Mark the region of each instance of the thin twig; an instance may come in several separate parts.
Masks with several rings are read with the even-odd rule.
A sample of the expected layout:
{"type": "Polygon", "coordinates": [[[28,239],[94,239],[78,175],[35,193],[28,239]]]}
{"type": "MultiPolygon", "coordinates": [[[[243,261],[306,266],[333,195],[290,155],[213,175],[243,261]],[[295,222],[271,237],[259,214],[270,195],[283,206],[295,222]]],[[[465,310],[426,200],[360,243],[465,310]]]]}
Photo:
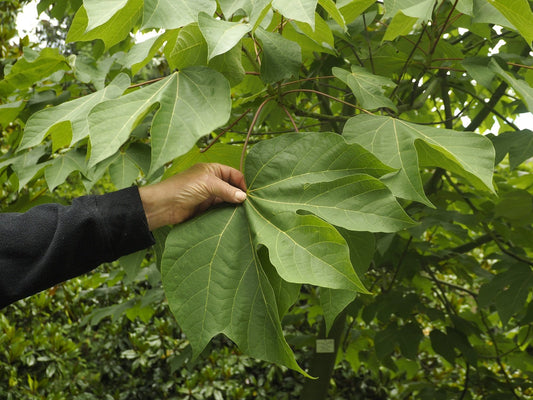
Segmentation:
{"type": "Polygon", "coordinates": [[[292,109],[293,109],[295,114],[299,116],[307,117],[315,119],[321,121],[330,121],[345,122],[352,117],[339,115],[340,116],[333,116],[321,113],[315,113],[297,109],[296,107],[290,106],[288,106],[292,109]]]}
{"type": "Polygon", "coordinates": [[[507,64],[513,66],[521,68],[532,69],[533,69],[533,66],[529,66],[521,64],[519,64],[511,62],[507,62],[507,64]]]}
{"type": "Polygon", "coordinates": [[[496,354],[496,361],[499,366],[503,376],[504,376],[506,382],[509,386],[509,388],[513,395],[516,399],[520,399],[520,398],[515,391],[511,381],[503,364],[501,360],[501,354],[495,337],[492,331],[492,329],[489,325],[484,312],[479,308],[479,313],[481,317],[481,320],[486,329],[487,333],[489,336],[494,347],[496,354]]]}
{"type": "Polygon", "coordinates": [[[299,132],[298,126],[296,125],[295,121],[287,108],[284,104],[280,103],[279,104],[286,114],[290,120],[294,128],[295,133],[296,132],[299,132]]]}
{"type": "Polygon", "coordinates": [[[318,80],[323,79],[330,79],[337,78],[334,76],[316,76],[318,77],[313,77],[301,79],[294,81],[288,82],[281,84],[282,87],[286,86],[303,82],[318,80]]]}
{"type": "Polygon", "coordinates": [[[408,251],[410,245],[413,239],[413,236],[410,236],[408,241],[401,255],[394,272],[392,279],[387,288],[384,292],[386,293],[390,291],[391,290],[396,279],[400,269],[404,261],[408,251]]]}
{"type": "Polygon", "coordinates": [[[139,83],[135,84],[129,86],[128,89],[130,89],[146,85],[154,83],[166,78],[166,76],[161,77],[157,78],[154,79],[139,83]]]}
{"type": "Polygon", "coordinates": [[[218,140],[218,139],[230,130],[246,115],[251,111],[251,107],[242,114],[232,123],[227,127],[213,139],[209,145],[204,148],[200,150],[200,153],[203,153],[210,149],[218,140]]]}
{"type": "MultiPolygon", "coordinates": [[[[290,133],[295,131],[292,129],[288,129],[286,130],[277,131],[257,132],[252,132],[251,136],[255,136],[272,135],[290,133]]],[[[320,126],[323,124],[317,123],[315,124],[305,125],[299,127],[299,130],[310,128],[318,126],[320,126]]],[[[246,135],[249,133],[246,131],[241,131],[233,130],[230,132],[233,132],[239,134],[246,135]]],[[[234,142],[232,141],[232,143],[236,143],[234,142]]]]}
{"type": "Polygon", "coordinates": [[[459,1],[460,0],[455,0],[455,1],[443,24],[441,29],[430,50],[429,53],[431,56],[435,52],[437,45],[448,26],[448,24],[453,13],[459,1]]]}
{"type": "Polygon", "coordinates": [[[424,33],[427,29],[427,25],[423,24],[422,32],[421,33],[418,38],[416,43],[413,47],[405,62],[401,71],[398,78],[397,83],[398,85],[394,88],[392,93],[390,97],[393,98],[397,91],[400,85],[399,84],[402,80],[404,75],[406,72],[410,62],[415,53],[419,46],[422,40],[424,33]]]}
{"type": "Polygon", "coordinates": [[[365,37],[368,44],[368,48],[369,56],[371,67],[372,73],[375,74],[375,70],[372,51],[371,42],[369,38],[366,20],[366,14],[363,14],[363,20],[365,33],[365,37]]]}
{"type": "Polygon", "coordinates": [[[284,96],[291,93],[303,92],[307,92],[316,94],[324,96],[359,110],[370,115],[374,115],[374,114],[365,109],[364,109],[353,104],[325,93],[316,90],[310,89],[294,89],[283,93],[282,96],[284,96]]]}

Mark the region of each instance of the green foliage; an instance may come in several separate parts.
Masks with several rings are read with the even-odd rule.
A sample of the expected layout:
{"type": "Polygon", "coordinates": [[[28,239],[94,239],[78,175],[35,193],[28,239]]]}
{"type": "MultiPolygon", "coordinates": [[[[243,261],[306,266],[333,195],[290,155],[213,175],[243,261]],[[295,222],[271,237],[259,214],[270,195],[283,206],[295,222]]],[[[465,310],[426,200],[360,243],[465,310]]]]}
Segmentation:
{"type": "MultiPolygon", "coordinates": [[[[94,188],[112,189],[162,179],[197,162],[222,162],[244,169],[249,199],[240,207],[221,207],[179,226],[157,232],[158,245],[144,262],[142,253],[123,260],[126,273],[84,283],[107,294],[80,308],[89,326],[105,323],[110,336],[125,328],[138,334],[129,344],[110,344],[142,374],[154,367],[161,378],[153,379],[163,398],[251,398],[283,393],[288,399],[310,392],[317,398],[385,398],[394,397],[480,399],[533,397],[532,333],[533,193],[531,131],[517,126],[517,115],[533,112],[531,0],[345,0],[59,1],[42,0],[38,8],[54,17],[72,21],[63,39],[71,43],[68,55],[21,40],[19,46],[9,45],[13,30],[1,30],[2,70],[0,85],[0,162],[1,202],[4,210],[23,210],[42,201],[54,201],[94,188]],[[284,369],[237,356],[223,347],[208,348],[214,358],[182,382],[159,360],[169,358],[171,371],[182,370],[184,361],[198,355],[211,343],[228,343],[219,333],[234,341],[243,353],[319,377],[317,390],[308,390],[312,381],[284,369]],[[221,354],[236,368],[228,372],[259,383],[252,389],[227,386],[230,379],[208,392],[206,381],[218,382],[212,369],[226,371],[221,354]],[[329,336],[336,343],[336,353],[310,355],[316,338],[329,336]],[[162,328],[151,342],[150,325],[171,324],[160,286],[182,330],[162,328]],[[158,30],[156,37],[136,44],[134,33],[158,30]],[[260,370],[250,379],[251,366],[260,370]],[[332,368],[313,369],[318,363],[332,368]]],[[[3,359],[16,390],[35,395],[60,375],[42,359],[38,372],[27,372],[29,338],[17,340],[11,325],[24,312],[15,305],[1,321],[4,333],[0,340],[14,350],[3,359]]],[[[98,379],[74,369],[74,361],[58,363],[64,376],[74,380],[72,396],[98,379]]],[[[142,392],[134,394],[117,383],[92,392],[92,396],[151,396],[142,392]]],[[[60,359],[79,360],[75,340],[66,339],[60,359]]],[[[121,369],[107,357],[109,381],[122,382],[121,369]]],[[[1,13],[10,28],[17,5],[1,13]]],[[[32,308],[50,300],[44,293],[34,298],[32,308]]],[[[126,373],[137,382],[145,376],[126,373]]],[[[91,360],[81,366],[92,372],[91,360]]],[[[52,329],[66,330],[63,322],[52,329]]]]}

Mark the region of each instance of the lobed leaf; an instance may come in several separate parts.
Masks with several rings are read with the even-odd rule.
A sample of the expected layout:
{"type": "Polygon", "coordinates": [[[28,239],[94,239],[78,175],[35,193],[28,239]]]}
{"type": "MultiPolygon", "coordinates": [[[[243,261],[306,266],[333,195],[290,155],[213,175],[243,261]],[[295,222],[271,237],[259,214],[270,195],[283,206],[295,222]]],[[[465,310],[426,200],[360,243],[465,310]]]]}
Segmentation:
{"type": "Polygon", "coordinates": [[[397,110],[396,106],[389,98],[385,96],[383,86],[392,87],[396,86],[391,80],[382,76],[376,75],[359,66],[351,65],[351,73],[343,69],[335,67],[332,69],[333,75],[348,85],[363,108],[368,110],[372,110],[383,107],[389,108],[393,110],[397,110]]]}
{"type": "Polygon", "coordinates": [[[192,221],[175,227],[168,237],[162,264],[162,275],[163,283],[170,307],[190,341],[195,355],[199,354],[215,334],[223,333],[237,344],[241,350],[252,356],[287,366],[305,374],[295,361],[294,356],[283,336],[275,293],[268,277],[253,247],[250,229],[246,222],[244,207],[228,207],[212,211],[192,221]]]}
{"type": "Polygon", "coordinates": [[[230,22],[216,19],[203,12],[199,14],[198,21],[198,25],[207,43],[208,49],[208,60],[209,60],[218,55],[225,53],[237,45],[245,34],[252,30],[252,25],[246,23],[236,22],[230,22]]]}
{"type": "Polygon", "coordinates": [[[86,162],[85,157],[85,152],[78,150],[72,150],[57,157],[45,170],[45,178],[50,191],[52,191],[58,186],[65,181],[70,174],[75,171],[85,171],[86,162]]]}
{"type": "Polygon", "coordinates": [[[115,153],[128,138],[132,130],[154,106],[160,106],[152,121],[151,133],[152,143],[152,163],[150,173],[154,172],[166,163],[190,150],[199,138],[207,134],[228,120],[231,107],[230,88],[226,79],[219,73],[204,67],[193,67],[175,73],[156,83],[113,100],[104,102],[94,107],[89,116],[90,137],[92,150],[89,166],[91,167],[115,153]]]}
{"type": "Polygon", "coordinates": [[[39,111],[31,116],[25,127],[24,134],[19,149],[22,150],[39,144],[49,134],[53,135],[56,130],[61,129],[65,129],[64,123],[68,123],[68,129],[71,133],[72,139],[69,143],[74,144],[81,140],[89,135],[88,116],[90,112],[98,103],[118,97],[124,92],[130,83],[129,77],[125,74],[119,74],[106,88],[86,96],[67,102],[61,104],[57,106],[39,111]]]}
{"type": "Polygon", "coordinates": [[[367,172],[377,176],[392,171],[359,145],[349,145],[339,135],[331,133],[310,133],[305,134],[289,134],[254,145],[246,160],[245,175],[248,185],[248,199],[242,207],[218,209],[185,224],[176,226],[168,238],[162,266],[163,280],[171,308],[197,353],[218,333],[224,333],[244,351],[253,356],[285,365],[301,372],[282,336],[279,319],[293,302],[299,285],[305,283],[340,290],[330,293],[330,298],[339,299],[339,303],[324,306],[332,315],[346,305],[346,293],[352,301],[354,292],[367,292],[354,269],[346,240],[331,223],[357,230],[398,230],[413,224],[383,184],[367,172]]]}
{"type": "Polygon", "coordinates": [[[481,135],[469,132],[461,132],[418,125],[388,117],[361,115],[351,118],[346,124],[343,135],[349,143],[358,143],[378,157],[384,163],[398,169],[396,173],[389,175],[384,180],[396,196],[418,201],[432,207],[432,205],[425,195],[419,170],[421,166],[440,166],[464,177],[476,187],[487,190],[494,191],[492,180],[494,160],[494,149],[490,141],[481,135]]]}

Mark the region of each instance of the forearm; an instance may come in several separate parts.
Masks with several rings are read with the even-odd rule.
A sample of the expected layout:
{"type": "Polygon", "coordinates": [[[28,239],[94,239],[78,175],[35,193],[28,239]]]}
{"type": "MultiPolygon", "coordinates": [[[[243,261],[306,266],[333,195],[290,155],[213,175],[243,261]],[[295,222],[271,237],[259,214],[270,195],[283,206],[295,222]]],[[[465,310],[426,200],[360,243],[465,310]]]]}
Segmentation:
{"type": "Polygon", "coordinates": [[[123,255],[148,247],[153,243],[137,188],[129,188],[124,190],[100,196],[85,196],[74,200],[73,204],[67,207],[55,204],[38,206],[23,214],[0,214],[0,308],[17,300],[89,271],[104,262],[114,260],[123,255]]]}

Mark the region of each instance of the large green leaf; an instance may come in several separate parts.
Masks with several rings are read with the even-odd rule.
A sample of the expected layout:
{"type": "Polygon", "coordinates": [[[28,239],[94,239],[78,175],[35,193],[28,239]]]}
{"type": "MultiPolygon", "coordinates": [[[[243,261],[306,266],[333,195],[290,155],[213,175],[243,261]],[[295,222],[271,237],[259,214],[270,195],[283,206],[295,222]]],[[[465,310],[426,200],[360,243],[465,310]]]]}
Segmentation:
{"type": "Polygon", "coordinates": [[[272,0],[272,6],[287,18],[292,19],[306,23],[310,25],[313,30],[315,25],[315,11],[317,6],[318,0],[272,0]]]}
{"type": "Polygon", "coordinates": [[[26,124],[23,138],[19,148],[20,150],[37,145],[49,134],[53,135],[59,130],[66,130],[72,137],[71,144],[74,144],[89,135],[88,115],[92,108],[100,102],[118,97],[124,92],[130,83],[129,77],[125,74],[119,74],[106,88],[91,94],[59,105],[55,107],[42,110],[32,115],[26,124]]]}
{"type": "Polygon", "coordinates": [[[420,171],[420,166],[438,166],[458,174],[466,178],[475,186],[482,189],[494,190],[492,180],[494,157],[494,149],[490,141],[481,135],[469,132],[461,132],[418,125],[388,117],[360,115],[351,119],[346,123],[343,134],[349,143],[358,143],[377,156],[384,163],[398,169],[396,173],[388,176],[384,180],[396,196],[418,201],[432,207],[424,192],[420,171]]]}
{"type": "Polygon", "coordinates": [[[97,39],[101,39],[104,43],[106,48],[109,48],[125,39],[140,18],[142,13],[142,2],[135,0],[128,0],[127,4],[119,10],[105,23],[93,29],[88,31],[89,19],[85,7],[80,7],[73,20],[66,38],[66,42],[85,41],[91,41],[97,39]]]}
{"type": "Polygon", "coordinates": [[[143,28],[154,28],[175,29],[198,21],[198,15],[201,11],[211,15],[216,11],[216,1],[212,0],[144,0],[143,21],[143,28]]]}
{"type": "Polygon", "coordinates": [[[261,78],[266,83],[272,83],[295,76],[297,76],[302,62],[302,58],[300,46],[296,43],[281,36],[281,34],[269,32],[259,27],[255,32],[255,34],[262,44],[263,52],[261,67],[261,78]]]}
{"type": "Polygon", "coordinates": [[[159,108],[153,119],[151,130],[152,146],[152,159],[151,172],[155,171],[171,160],[189,151],[199,138],[207,134],[227,121],[231,110],[230,88],[226,79],[216,71],[203,67],[193,67],[175,73],[156,83],[116,99],[104,102],[96,106],[89,115],[90,135],[92,150],[89,166],[92,166],[114,154],[127,139],[134,128],[154,106],[159,105],[159,108]]]}
{"type": "Polygon", "coordinates": [[[292,353],[283,336],[275,293],[255,251],[251,233],[244,214],[244,206],[234,208],[230,207],[214,210],[190,222],[177,226],[168,236],[162,264],[162,278],[164,287],[171,309],[190,341],[195,355],[199,354],[212,338],[219,333],[223,333],[237,344],[242,351],[254,357],[284,365],[304,373],[297,364],[292,353]]]}
{"type": "Polygon", "coordinates": [[[526,40],[531,47],[533,39],[533,13],[530,4],[527,0],[486,0],[492,5],[501,12],[518,31],[526,40]]]}
{"type": "Polygon", "coordinates": [[[396,106],[384,93],[383,86],[392,87],[396,85],[390,79],[377,75],[373,74],[362,67],[351,65],[351,73],[343,69],[335,67],[332,69],[333,75],[348,85],[363,108],[370,110],[386,107],[396,111],[396,106]]]}
{"type": "Polygon", "coordinates": [[[254,241],[263,244],[269,249],[270,259],[280,275],[284,280],[295,283],[308,283],[322,286],[366,292],[365,288],[356,274],[350,262],[349,250],[344,239],[333,226],[312,215],[300,215],[290,212],[283,212],[271,216],[265,215],[264,211],[256,208],[253,202],[248,202],[246,208],[247,216],[254,235],[254,241]]]}
{"type": "Polygon", "coordinates": [[[278,330],[279,320],[274,318],[272,310],[278,307],[281,315],[294,299],[295,286],[287,286],[289,282],[297,285],[304,283],[343,290],[351,295],[356,291],[367,292],[352,266],[346,239],[330,223],[346,226],[356,230],[378,230],[395,231],[413,224],[381,182],[375,177],[392,171],[360,146],[347,144],[340,135],[329,133],[309,133],[305,134],[289,134],[254,145],[246,160],[245,175],[248,185],[248,198],[243,206],[215,210],[185,224],[177,226],[168,238],[163,263],[163,280],[171,308],[185,332],[190,337],[196,352],[200,352],[214,334],[225,333],[249,354],[297,369],[278,330]],[[266,273],[257,251],[268,248],[268,258],[277,273],[268,286],[262,277],[266,273]],[[253,335],[251,330],[268,330],[271,334],[253,335]],[[240,316],[246,312],[246,321],[240,316]]]}
{"type": "Polygon", "coordinates": [[[208,60],[220,54],[222,54],[228,51],[237,45],[245,34],[251,31],[253,27],[251,24],[236,22],[229,22],[214,18],[203,12],[199,14],[198,23],[200,29],[208,45],[208,60]]]}

